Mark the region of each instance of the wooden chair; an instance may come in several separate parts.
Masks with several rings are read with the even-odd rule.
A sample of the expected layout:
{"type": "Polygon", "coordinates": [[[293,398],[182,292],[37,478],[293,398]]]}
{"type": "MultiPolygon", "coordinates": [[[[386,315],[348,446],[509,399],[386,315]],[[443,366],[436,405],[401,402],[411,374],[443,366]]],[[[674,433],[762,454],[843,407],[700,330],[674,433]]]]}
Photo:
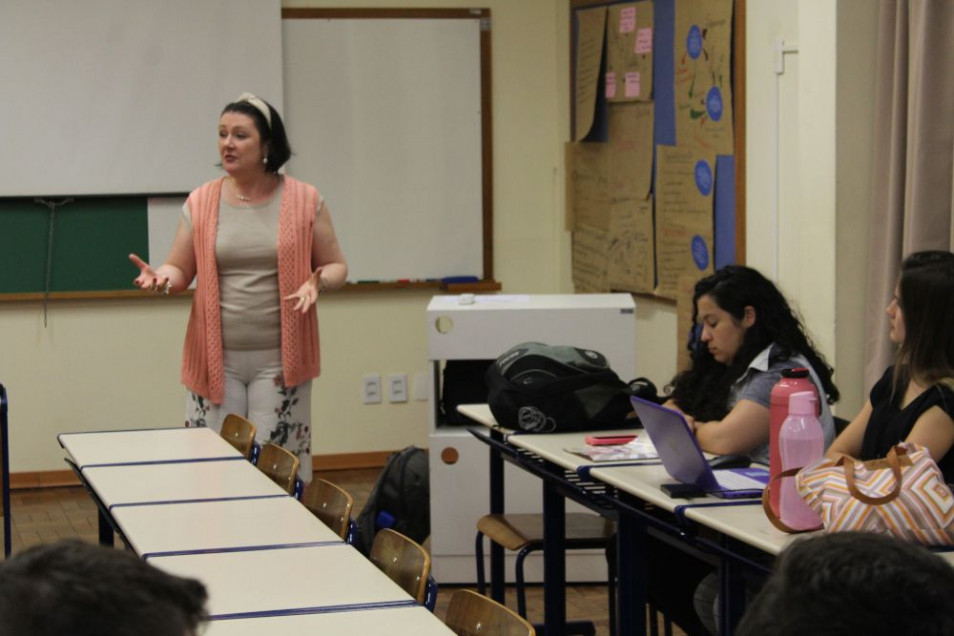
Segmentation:
{"type": "MultiPolygon", "coordinates": [[[[483,547],[484,536],[509,551],[517,552],[515,563],[515,584],[517,599],[517,614],[526,619],[526,599],[524,577],[524,560],[531,552],[543,550],[543,514],[487,514],[479,519],[475,548],[478,590],[481,594],[485,593],[485,581],[483,547]]],[[[610,521],[598,515],[583,512],[566,514],[565,537],[565,549],[605,549],[608,569],[610,635],[616,635],[616,592],[615,525],[610,521]]],[[[591,622],[571,621],[568,625],[568,633],[579,634],[589,634],[594,631],[591,622]]]]}
{"type": "Polygon", "coordinates": [[[294,494],[299,465],[299,461],[296,455],[276,444],[269,442],[262,448],[257,465],[259,469],[290,494],[294,494]]]}
{"type": "Polygon", "coordinates": [[[429,555],[419,544],[407,537],[389,528],[383,528],[376,533],[371,549],[370,560],[390,578],[415,599],[419,603],[424,604],[431,564],[429,555]]]}
{"type": "Polygon", "coordinates": [[[229,413],[224,420],[221,429],[221,436],[240,452],[247,459],[251,459],[256,433],[256,427],[249,420],[237,414],[229,413]]]}
{"type": "Polygon", "coordinates": [[[455,592],[451,598],[445,618],[445,624],[458,636],[535,636],[535,630],[529,622],[505,606],[487,597],[470,590],[463,589],[455,592]]]}
{"type": "Polygon", "coordinates": [[[353,497],[346,491],[340,487],[324,479],[316,478],[304,489],[302,502],[314,515],[343,539],[347,540],[352,519],[351,514],[354,503],[353,497]]]}

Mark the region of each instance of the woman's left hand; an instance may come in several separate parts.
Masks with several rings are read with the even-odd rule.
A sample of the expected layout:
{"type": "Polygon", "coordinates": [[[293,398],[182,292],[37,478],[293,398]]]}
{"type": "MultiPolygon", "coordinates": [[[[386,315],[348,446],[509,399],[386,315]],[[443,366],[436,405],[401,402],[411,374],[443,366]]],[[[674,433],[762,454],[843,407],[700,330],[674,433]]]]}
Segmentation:
{"type": "Polygon", "coordinates": [[[294,294],[285,297],[284,300],[289,301],[295,301],[295,305],[292,310],[299,311],[303,314],[307,312],[317,301],[320,294],[324,287],[323,280],[320,275],[322,268],[319,267],[301,286],[294,294]]]}

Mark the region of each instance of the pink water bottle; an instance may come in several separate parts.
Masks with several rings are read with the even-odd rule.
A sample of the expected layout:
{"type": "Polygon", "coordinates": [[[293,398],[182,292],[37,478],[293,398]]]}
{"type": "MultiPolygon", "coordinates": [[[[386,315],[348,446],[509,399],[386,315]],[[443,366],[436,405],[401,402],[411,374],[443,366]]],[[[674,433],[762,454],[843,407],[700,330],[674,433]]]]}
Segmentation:
{"type": "MultiPolygon", "coordinates": [[[[790,397],[789,414],[779,430],[779,448],[783,470],[802,467],[823,457],[824,449],[824,435],[820,422],[815,414],[817,398],[812,391],[793,393],[790,397]]],[[[780,518],[787,525],[797,530],[802,530],[816,527],[821,524],[819,517],[811,510],[796,490],[795,477],[782,478],[780,486],[780,518]]]]}
{"type": "MultiPolygon", "coordinates": [[[[807,368],[792,368],[782,370],[782,377],[772,390],[770,400],[770,433],[769,450],[770,476],[773,477],[782,471],[782,464],[778,444],[778,433],[789,412],[789,399],[792,394],[804,391],[812,391],[817,397],[817,389],[811,379],[807,368]]],[[[774,514],[779,515],[779,489],[773,489],[770,493],[770,504],[774,514]]]]}

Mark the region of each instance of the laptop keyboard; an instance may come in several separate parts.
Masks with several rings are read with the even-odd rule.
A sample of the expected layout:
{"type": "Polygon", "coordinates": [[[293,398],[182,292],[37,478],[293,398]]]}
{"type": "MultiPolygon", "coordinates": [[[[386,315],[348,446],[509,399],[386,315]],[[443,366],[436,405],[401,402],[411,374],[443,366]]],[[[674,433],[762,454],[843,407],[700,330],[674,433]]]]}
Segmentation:
{"type": "Polygon", "coordinates": [[[723,489],[736,491],[739,490],[764,490],[765,484],[762,482],[744,475],[726,470],[720,470],[713,473],[718,483],[723,489]]]}

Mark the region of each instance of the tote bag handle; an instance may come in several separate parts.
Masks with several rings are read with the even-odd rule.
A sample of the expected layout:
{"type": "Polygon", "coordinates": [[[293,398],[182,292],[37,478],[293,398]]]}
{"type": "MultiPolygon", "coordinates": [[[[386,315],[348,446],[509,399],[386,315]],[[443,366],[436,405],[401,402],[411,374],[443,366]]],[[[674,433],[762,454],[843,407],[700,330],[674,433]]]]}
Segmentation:
{"type": "MultiPolygon", "coordinates": [[[[854,472],[856,461],[846,455],[839,460],[843,465],[846,483],[849,491],[853,497],[869,505],[881,505],[891,502],[900,495],[902,488],[902,475],[899,455],[897,446],[891,448],[886,457],[887,464],[891,470],[894,480],[894,486],[891,492],[879,497],[873,497],[861,491],[857,486],[854,472]]],[[[908,450],[901,448],[901,454],[906,455],[908,450]]]]}
{"type": "Polygon", "coordinates": [[[800,529],[795,529],[784,523],[772,508],[770,501],[770,491],[773,486],[777,486],[783,478],[795,476],[802,468],[793,468],[781,472],[771,478],[762,494],[762,506],[765,513],[770,522],[778,529],[784,532],[792,534],[802,533],[814,531],[821,529],[822,524],[812,528],[800,529]]]}

